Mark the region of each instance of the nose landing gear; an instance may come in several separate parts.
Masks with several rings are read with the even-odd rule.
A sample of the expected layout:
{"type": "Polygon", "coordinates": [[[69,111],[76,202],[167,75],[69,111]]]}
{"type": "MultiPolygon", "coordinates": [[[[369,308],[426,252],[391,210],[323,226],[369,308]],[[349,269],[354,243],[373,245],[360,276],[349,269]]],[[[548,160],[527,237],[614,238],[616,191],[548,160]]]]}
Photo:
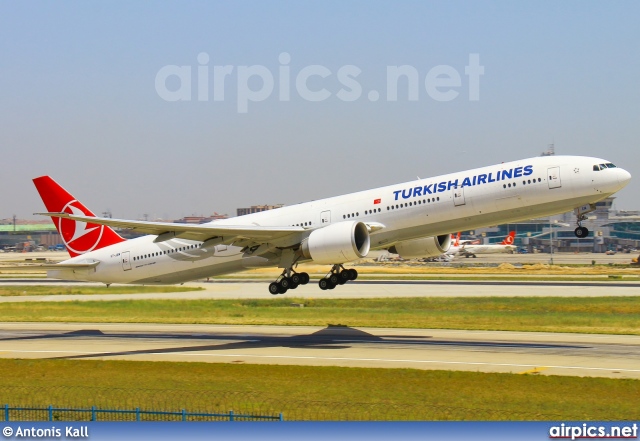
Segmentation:
{"type": "Polygon", "coordinates": [[[589,234],[589,230],[587,227],[583,227],[582,225],[582,221],[588,218],[584,214],[580,214],[578,217],[578,228],[576,228],[573,232],[579,240],[580,239],[581,239],[588,236],[589,234]]]}
{"type": "Polygon", "coordinates": [[[586,214],[596,210],[596,204],[587,204],[577,208],[573,210],[577,217],[577,227],[574,231],[575,236],[578,238],[584,238],[588,236],[589,230],[581,225],[582,221],[586,220],[587,218],[586,214]]]}

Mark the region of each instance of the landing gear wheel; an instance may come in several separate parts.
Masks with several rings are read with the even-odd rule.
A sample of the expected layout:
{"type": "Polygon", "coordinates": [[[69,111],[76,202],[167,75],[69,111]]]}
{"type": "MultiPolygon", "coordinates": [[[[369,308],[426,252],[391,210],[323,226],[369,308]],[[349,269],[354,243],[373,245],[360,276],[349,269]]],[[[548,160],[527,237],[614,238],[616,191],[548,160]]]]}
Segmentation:
{"type": "Polygon", "coordinates": [[[340,285],[344,285],[347,281],[351,280],[351,276],[349,270],[343,270],[338,274],[339,282],[340,285]]]}
{"type": "Polygon", "coordinates": [[[270,285],[269,283],[269,290],[270,294],[274,295],[278,295],[280,290],[278,283],[274,282],[273,281],[270,285]]]}
{"type": "Polygon", "coordinates": [[[589,231],[586,227],[578,226],[574,231],[575,236],[578,238],[583,238],[588,236],[589,232],[589,231]]]}
{"type": "Polygon", "coordinates": [[[357,270],[353,269],[348,269],[350,270],[346,270],[349,272],[350,280],[353,281],[357,279],[358,275],[358,274],[357,270]]]}
{"type": "Polygon", "coordinates": [[[286,293],[288,289],[292,287],[292,284],[291,279],[284,277],[286,278],[283,278],[277,283],[279,288],[279,293],[282,294],[286,293]]]}
{"type": "Polygon", "coordinates": [[[299,273],[299,275],[301,279],[301,283],[302,285],[306,285],[310,280],[309,274],[305,272],[301,272],[303,273],[299,273]]]}
{"type": "Polygon", "coordinates": [[[323,278],[319,280],[318,284],[321,290],[325,290],[328,289],[329,285],[329,281],[327,278],[323,278]]]}
{"type": "Polygon", "coordinates": [[[328,278],[329,281],[332,286],[333,284],[333,288],[329,288],[332,289],[337,285],[338,285],[340,280],[337,274],[333,273],[328,278]]]}

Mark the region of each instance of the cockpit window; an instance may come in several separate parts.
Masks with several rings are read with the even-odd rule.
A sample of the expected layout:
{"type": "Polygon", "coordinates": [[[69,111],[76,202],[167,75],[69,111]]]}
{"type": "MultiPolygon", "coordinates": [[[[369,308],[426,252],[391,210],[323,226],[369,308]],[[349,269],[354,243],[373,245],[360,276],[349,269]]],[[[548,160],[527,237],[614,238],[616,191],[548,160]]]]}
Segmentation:
{"type": "Polygon", "coordinates": [[[594,165],[593,167],[593,171],[597,171],[604,170],[607,168],[618,168],[612,163],[607,163],[605,164],[594,165]]]}

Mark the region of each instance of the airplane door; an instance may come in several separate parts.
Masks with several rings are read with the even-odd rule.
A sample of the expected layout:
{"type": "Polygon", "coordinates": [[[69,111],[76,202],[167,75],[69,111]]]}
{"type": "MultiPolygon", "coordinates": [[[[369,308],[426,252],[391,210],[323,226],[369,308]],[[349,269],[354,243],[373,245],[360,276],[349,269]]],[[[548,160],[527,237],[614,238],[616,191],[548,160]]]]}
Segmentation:
{"type": "Polygon", "coordinates": [[[561,188],[560,169],[559,167],[550,167],[552,168],[548,168],[548,174],[547,172],[548,180],[548,185],[550,189],[557,188],[561,188]]]}
{"type": "Polygon", "coordinates": [[[121,254],[122,264],[123,270],[126,271],[131,270],[130,252],[126,251],[121,254]]]}
{"type": "Polygon", "coordinates": [[[325,211],[321,213],[321,217],[320,222],[321,226],[324,226],[330,223],[331,221],[331,216],[330,211],[325,211]]]}
{"type": "Polygon", "coordinates": [[[464,187],[455,187],[453,190],[453,196],[454,206],[458,206],[465,205],[464,187]]]}

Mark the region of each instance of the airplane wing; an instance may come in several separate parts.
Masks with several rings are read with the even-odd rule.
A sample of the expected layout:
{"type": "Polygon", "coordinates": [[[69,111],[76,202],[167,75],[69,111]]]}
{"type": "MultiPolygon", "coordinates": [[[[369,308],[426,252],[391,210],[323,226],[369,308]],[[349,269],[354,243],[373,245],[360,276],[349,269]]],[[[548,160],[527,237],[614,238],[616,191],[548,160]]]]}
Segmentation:
{"type": "Polygon", "coordinates": [[[219,239],[219,243],[229,244],[239,241],[246,241],[252,243],[265,243],[277,240],[293,234],[303,233],[306,229],[298,226],[284,227],[273,227],[250,225],[229,225],[203,224],[194,225],[181,223],[155,222],[127,220],[76,215],[60,212],[51,212],[47,213],[34,213],[40,215],[68,219],[87,223],[134,230],[145,234],[164,235],[191,240],[204,241],[215,238],[219,239]]]}

